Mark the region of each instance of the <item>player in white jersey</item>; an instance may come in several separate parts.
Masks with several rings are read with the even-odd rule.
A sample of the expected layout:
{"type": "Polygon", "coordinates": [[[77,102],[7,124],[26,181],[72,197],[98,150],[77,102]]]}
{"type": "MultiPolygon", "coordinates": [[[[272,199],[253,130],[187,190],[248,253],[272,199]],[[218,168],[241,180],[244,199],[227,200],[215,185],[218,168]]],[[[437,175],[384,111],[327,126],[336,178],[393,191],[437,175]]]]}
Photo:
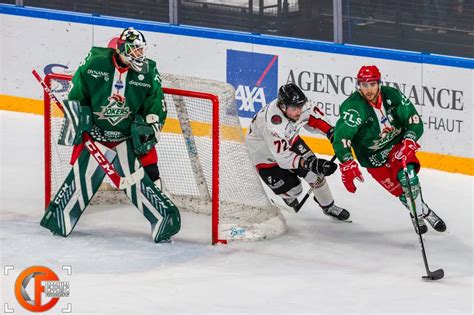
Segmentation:
{"type": "Polygon", "coordinates": [[[302,192],[300,177],[307,181],[309,185],[313,187],[314,200],[320,205],[325,214],[339,220],[347,220],[351,214],[345,209],[336,206],[325,177],[334,173],[337,168],[337,164],[317,157],[299,136],[300,129],[304,128],[311,132],[324,134],[331,140],[333,127],[325,120],[322,112],[313,104],[308,103],[307,97],[296,84],[290,83],[280,87],[277,98],[258,112],[253,119],[246,137],[246,142],[251,158],[264,182],[271,188],[274,193],[282,198],[287,205],[295,209],[299,209],[298,197],[302,192]]]}

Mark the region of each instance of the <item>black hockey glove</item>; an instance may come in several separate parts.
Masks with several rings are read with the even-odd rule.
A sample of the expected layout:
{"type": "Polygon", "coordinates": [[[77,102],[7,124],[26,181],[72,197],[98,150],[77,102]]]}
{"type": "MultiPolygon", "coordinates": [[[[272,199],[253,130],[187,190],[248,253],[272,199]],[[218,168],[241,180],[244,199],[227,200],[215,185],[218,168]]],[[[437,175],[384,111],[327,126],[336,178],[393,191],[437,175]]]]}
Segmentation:
{"type": "Polygon", "coordinates": [[[337,164],[333,162],[323,159],[315,157],[317,156],[312,155],[303,161],[303,168],[307,170],[309,170],[316,174],[320,175],[329,176],[333,174],[336,170],[337,168],[337,164]]]}

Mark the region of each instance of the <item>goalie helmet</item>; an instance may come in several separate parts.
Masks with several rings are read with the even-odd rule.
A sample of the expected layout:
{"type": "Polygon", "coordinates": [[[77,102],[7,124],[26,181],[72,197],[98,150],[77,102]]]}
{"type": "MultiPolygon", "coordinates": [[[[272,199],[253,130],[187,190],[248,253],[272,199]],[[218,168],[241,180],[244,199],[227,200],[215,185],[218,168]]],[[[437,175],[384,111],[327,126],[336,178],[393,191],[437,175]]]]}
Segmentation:
{"type": "Polygon", "coordinates": [[[303,92],[295,83],[290,83],[281,86],[278,93],[278,103],[283,109],[287,107],[302,107],[307,103],[307,98],[303,92]]]}
{"type": "Polygon", "coordinates": [[[145,38],[143,34],[139,31],[131,27],[129,27],[122,32],[117,41],[117,45],[116,52],[121,56],[123,61],[134,70],[141,73],[147,73],[146,50],[147,46],[145,38]]]}

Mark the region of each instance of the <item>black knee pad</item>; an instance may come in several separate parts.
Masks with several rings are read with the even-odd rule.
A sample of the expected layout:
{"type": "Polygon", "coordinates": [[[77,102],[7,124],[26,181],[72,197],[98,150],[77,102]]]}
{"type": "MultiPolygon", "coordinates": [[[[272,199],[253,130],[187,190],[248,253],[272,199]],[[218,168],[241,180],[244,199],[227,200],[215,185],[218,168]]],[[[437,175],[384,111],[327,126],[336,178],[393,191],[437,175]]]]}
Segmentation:
{"type": "Polygon", "coordinates": [[[160,178],[160,174],[159,172],[158,165],[156,164],[152,164],[145,166],[144,169],[147,174],[151,180],[153,182],[154,182],[160,178]]]}
{"type": "Polygon", "coordinates": [[[259,175],[270,189],[277,195],[283,194],[289,191],[293,188],[301,184],[301,182],[295,172],[275,166],[271,168],[264,168],[259,170],[259,175]]]}

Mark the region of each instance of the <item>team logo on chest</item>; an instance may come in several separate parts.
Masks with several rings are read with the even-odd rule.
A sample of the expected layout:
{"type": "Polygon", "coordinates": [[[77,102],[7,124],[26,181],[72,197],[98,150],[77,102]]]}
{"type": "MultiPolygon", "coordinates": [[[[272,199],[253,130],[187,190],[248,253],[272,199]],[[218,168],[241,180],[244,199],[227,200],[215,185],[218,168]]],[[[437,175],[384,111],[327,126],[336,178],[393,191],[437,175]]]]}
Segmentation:
{"type": "Polygon", "coordinates": [[[278,115],[273,115],[271,118],[271,122],[276,125],[278,125],[282,123],[282,118],[278,115]]]}
{"type": "Polygon", "coordinates": [[[123,120],[128,118],[131,113],[129,108],[125,106],[126,100],[124,96],[118,94],[114,94],[108,98],[109,102],[106,106],[101,106],[102,110],[99,112],[94,112],[95,115],[97,115],[99,120],[107,120],[110,124],[114,126],[118,124],[123,120]]]}

